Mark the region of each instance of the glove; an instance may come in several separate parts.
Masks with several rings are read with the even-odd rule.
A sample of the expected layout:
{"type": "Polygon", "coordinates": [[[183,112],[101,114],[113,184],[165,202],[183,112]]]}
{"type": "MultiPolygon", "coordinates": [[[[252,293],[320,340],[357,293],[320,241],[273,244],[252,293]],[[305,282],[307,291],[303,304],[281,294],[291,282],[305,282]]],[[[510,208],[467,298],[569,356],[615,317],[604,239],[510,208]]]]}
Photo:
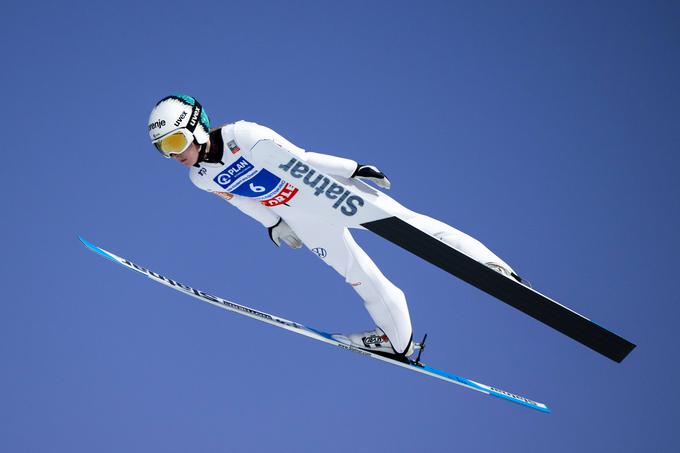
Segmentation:
{"type": "Polygon", "coordinates": [[[278,246],[283,242],[290,247],[296,249],[302,247],[302,242],[286,222],[281,217],[276,224],[268,228],[269,236],[272,241],[278,246]]]}
{"type": "Polygon", "coordinates": [[[391,184],[387,177],[376,167],[371,165],[366,165],[358,164],[356,169],[352,176],[352,177],[356,177],[373,182],[380,187],[387,189],[391,188],[391,184]]]}

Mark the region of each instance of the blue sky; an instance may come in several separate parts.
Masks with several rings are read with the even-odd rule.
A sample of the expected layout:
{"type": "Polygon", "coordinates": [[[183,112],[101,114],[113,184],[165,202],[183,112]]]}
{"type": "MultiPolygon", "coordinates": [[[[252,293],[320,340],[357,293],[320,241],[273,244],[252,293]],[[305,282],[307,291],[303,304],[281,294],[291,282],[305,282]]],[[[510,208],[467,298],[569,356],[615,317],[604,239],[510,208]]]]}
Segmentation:
{"type": "Polygon", "coordinates": [[[678,449],[675,427],[679,301],[675,287],[679,221],[677,180],[680,107],[680,8],[673,2],[423,2],[226,2],[44,3],[4,2],[1,35],[4,139],[2,242],[2,302],[0,306],[0,448],[4,451],[468,451],[670,451],[678,449]],[[429,333],[426,363],[549,404],[554,413],[546,415],[350,354],[207,306],[121,269],[85,250],[77,235],[161,273],[237,302],[331,331],[354,331],[372,327],[359,298],[310,252],[274,248],[263,228],[225,203],[194,188],[179,165],[160,158],[148,141],[145,122],[155,101],[172,92],[191,93],[202,102],[215,125],[245,118],[273,128],[301,147],[379,165],[394,183],[390,194],[410,208],[441,219],[477,237],[512,264],[539,289],[639,345],[623,364],[613,363],[366,231],[355,236],[388,276],[407,293],[416,336],[429,333]]]}

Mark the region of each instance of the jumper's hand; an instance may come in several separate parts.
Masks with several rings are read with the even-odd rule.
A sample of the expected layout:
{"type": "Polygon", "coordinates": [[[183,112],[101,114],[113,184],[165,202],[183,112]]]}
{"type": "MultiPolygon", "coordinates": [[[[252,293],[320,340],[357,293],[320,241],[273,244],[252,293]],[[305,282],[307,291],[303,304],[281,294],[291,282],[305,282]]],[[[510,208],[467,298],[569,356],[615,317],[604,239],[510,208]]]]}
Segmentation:
{"type": "Polygon", "coordinates": [[[274,225],[268,228],[270,238],[278,247],[283,242],[290,247],[296,249],[302,247],[302,242],[299,238],[286,222],[282,219],[278,219],[280,220],[274,225]]]}
{"type": "Polygon", "coordinates": [[[352,176],[373,182],[380,187],[387,189],[391,188],[391,184],[388,178],[377,167],[370,165],[366,165],[358,164],[357,168],[352,176]]]}

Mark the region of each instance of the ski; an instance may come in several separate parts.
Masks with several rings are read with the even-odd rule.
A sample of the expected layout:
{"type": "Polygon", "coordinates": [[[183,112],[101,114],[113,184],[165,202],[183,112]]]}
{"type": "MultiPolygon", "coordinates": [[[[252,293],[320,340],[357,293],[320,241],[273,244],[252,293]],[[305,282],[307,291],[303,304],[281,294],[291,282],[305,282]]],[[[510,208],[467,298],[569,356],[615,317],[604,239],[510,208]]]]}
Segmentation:
{"type": "Polygon", "coordinates": [[[411,224],[393,213],[408,214],[407,210],[387,195],[356,179],[346,179],[325,174],[270,140],[262,140],[253,147],[253,155],[259,159],[260,163],[280,178],[299,189],[297,196],[312,200],[330,221],[351,228],[364,228],[388,240],[462,280],[474,286],[616,362],[620,362],[631,352],[635,345],[584,316],[510,277],[505,276],[489,268],[411,224]]]}
{"type": "Polygon", "coordinates": [[[621,362],[636,345],[608,330],[580,314],[527,286],[501,274],[478,262],[400,219],[396,217],[389,217],[384,219],[363,223],[364,227],[468,283],[489,294],[616,362],[621,362]]]}
{"type": "Polygon", "coordinates": [[[546,405],[512,393],[434,368],[416,361],[410,360],[403,362],[362,349],[341,343],[331,337],[330,333],[295,322],[239,304],[191,287],[141,266],[93,244],[81,237],[81,242],[92,251],[112,261],[141,274],[157,282],[210,304],[295,333],[357,353],[363,356],[375,359],[448,382],[455,384],[489,395],[504,399],[546,413],[551,412],[546,405]]]}

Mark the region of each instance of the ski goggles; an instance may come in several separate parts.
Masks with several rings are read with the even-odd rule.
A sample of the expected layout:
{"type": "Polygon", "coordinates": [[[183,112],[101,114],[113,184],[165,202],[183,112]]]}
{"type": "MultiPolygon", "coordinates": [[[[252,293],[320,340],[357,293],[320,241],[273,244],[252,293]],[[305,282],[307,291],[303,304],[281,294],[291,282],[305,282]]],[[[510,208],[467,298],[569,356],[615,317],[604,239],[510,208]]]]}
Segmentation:
{"type": "Polygon", "coordinates": [[[156,148],[164,157],[169,158],[176,154],[180,154],[185,151],[194,140],[193,134],[187,129],[182,128],[152,142],[156,148]]]}

